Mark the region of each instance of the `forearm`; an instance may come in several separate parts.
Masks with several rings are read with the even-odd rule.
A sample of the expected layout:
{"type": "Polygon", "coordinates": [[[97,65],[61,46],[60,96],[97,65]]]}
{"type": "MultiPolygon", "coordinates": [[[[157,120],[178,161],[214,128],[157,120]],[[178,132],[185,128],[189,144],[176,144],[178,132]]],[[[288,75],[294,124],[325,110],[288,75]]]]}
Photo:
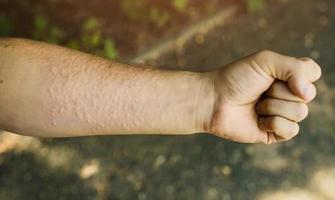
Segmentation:
{"type": "Polygon", "coordinates": [[[0,43],[0,78],[2,82],[0,86],[0,129],[28,135],[49,136],[72,136],[106,134],[186,134],[204,131],[209,125],[214,103],[214,93],[210,76],[206,74],[181,71],[164,71],[156,69],[133,67],[63,48],[30,41],[3,39],[0,43]]]}

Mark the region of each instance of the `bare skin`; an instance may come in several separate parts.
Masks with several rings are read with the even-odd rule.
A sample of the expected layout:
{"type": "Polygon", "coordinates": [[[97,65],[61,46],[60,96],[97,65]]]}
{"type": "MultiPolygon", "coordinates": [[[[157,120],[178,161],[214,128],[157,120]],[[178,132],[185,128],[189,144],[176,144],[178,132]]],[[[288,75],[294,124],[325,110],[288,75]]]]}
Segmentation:
{"type": "Polygon", "coordinates": [[[321,74],[321,69],[312,59],[287,57],[270,51],[261,51],[253,55],[249,56],[227,66],[216,72],[215,87],[218,94],[211,127],[211,132],[221,137],[240,142],[251,143],[263,142],[269,144],[282,141],[286,141],[291,139],[298,134],[299,130],[298,122],[300,122],[307,117],[308,113],[307,103],[314,99],[316,95],[316,91],[315,87],[312,83],[320,78],[321,74]],[[265,93],[267,97],[261,98],[265,93]]]}
{"type": "Polygon", "coordinates": [[[144,67],[134,67],[65,48],[27,40],[6,38],[0,40],[0,129],[24,135],[47,137],[67,137],[72,136],[126,134],[188,134],[207,132],[234,141],[248,143],[272,143],[292,139],[299,131],[298,123],[306,117],[308,112],[307,104],[316,96],[316,90],[312,83],[321,77],[320,67],[310,59],[299,59],[280,55],[266,50],[242,59],[219,70],[203,73],[180,71],[166,71],[144,67]],[[266,92],[267,98],[261,98],[266,92]]]}

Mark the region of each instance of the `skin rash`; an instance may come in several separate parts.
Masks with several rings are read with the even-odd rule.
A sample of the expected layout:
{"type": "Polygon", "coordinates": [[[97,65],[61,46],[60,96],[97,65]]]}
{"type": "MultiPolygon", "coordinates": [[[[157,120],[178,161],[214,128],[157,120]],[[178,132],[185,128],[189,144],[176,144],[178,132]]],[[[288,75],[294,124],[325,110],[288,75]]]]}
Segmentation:
{"type": "Polygon", "coordinates": [[[217,70],[200,73],[184,71],[171,71],[155,69],[148,67],[135,67],[61,47],[27,40],[6,38],[0,40],[0,99],[0,129],[29,136],[57,137],[120,134],[172,134],[181,135],[205,132],[230,140],[247,143],[272,143],[289,140],[299,133],[299,124],[308,114],[307,104],[316,96],[316,89],[313,83],[321,77],[321,69],[312,59],[291,57],[268,51],[261,51],[241,59],[217,70]]]}
{"type": "Polygon", "coordinates": [[[5,112],[6,117],[14,120],[21,126],[12,127],[8,122],[4,125],[7,129],[18,132],[28,129],[30,134],[35,135],[70,136],[106,134],[112,133],[129,134],[171,133],[178,134],[189,134],[203,131],[204,117],[208,124],[211,116],[208,110],[212,109],[214,98],[210,98],[200,101],[198,97],[213,93],[209,78],[192,72],[163,71],[150,68],[137,68],[60,47],[48,45],[36,42],[27,41],[9,40],[6,45],[10,47],[3,51],[8,57],[15,56],[20,59],[3,59],[6,67],[2,74],[3,78],[17,68],[15,73],[18,81],[7,83],[5,94],[11,88],[25,88],[25,96],[21,91],[15,94],[16,101],[25,103],[18,105],[8,99],[6,103],[18,107],[21,113],[5,112]],[[24,60],[19,56],[27,53],[24,60]]]}
{"type": "MultiPolygon", "coordinates": [[[[95,134],[100,134],[109,129],[122,130],[129,133],[138,130],[146,132],[168,130],[169,126],[168,122],[174,117],[170,111],[184,110],[190,116],[194,114],[194,100],[190,99],[188,95],[182,95],[188,93],[190,88],[182,82],[179,84],[175,82],[180,90],[177,94],[174,86],[166,87],[167,82],[173,81],[173,73],[169,74],[166,78],[161,77],[161,74],[149,69],[140,69],[142,75],[147,73],[147,78],[144,80],[137,76],[139,69],[132,68],[125,71],[119,70],[111,74],[112,69],[108,67],[110,64],[103,61],[95,60],[94,63],[99,63],[94,66],[82,66],[80,62],[86,63],[90,60],[81,60],[77,62],[75,58],[71,58],[65,61],[67,66],[73,66],[70,68],[63,68],[56,66],[49,67],[50,77],[54,77],[50,80],[50,87],[46,87],[46,95],[51,103],[45,102],[45,111],[51,105],[53,105],[48,117],[50,125],[63,127],[67,126],[69,130],[73,130],[73,132],[89,132],[95,134]],[[172,104],[165,99],[170,95],[175,95],[175,103],[172,104]],[[145,88],[152,87],[149,93],[145,88]],[[141,130],[143,125],[148,130],[141,130]],[[130,98],[123,101],[125,96],[130,98]],[[134,73],[129,73],[130,69],[134,73]],[[80,126],[80,130],[76,129],[80,126]]],[[[183,131],[183,124],[186,120],[182,114],[176,116],[175,121],[177,128],[183,131]]],[[[192,76],[186,78],[192,81],[192,76]]],[[[114,67],[119,64],[113,63],[114,67]]],[[[123,68],[126,66],[119,66],[123,68]]]]}
{"type": "MultiPolygon", "coordinates": [[[[122,74],[115,74],[111,75],[110,70],[106,65],[108,63],[102,63],[93,67],[92,66],[76,67],[78,63],[75,58],[64,61],[68,65],[74,67],[68,68],[63,68],[56,66],[49,67],[52,78],[50,86],[47,90],[47,96],[49,96],[53,106],[48,120],[54,126],[69,126],[70,129],[74,129],[77,127],[83,127],[83,131],[87,130],[93,133],[97,133],[101,132],[108,127],[110,123],[114,123],[115,129],[138,128],[143,121],[138,115],[138,113],[144,112],[139,105],[140,101],[145,101],[145,97],[138,86],[133,82],[128,82],[122,76],[122,74]],[[129,102],[125,102],[118,106],[113,106],[118,100],[122,89],[135,91],[129,102]],[[111,81],[116,84],[123,87],[114,87],[110,83],[111,81]],[[81,89],[84,84],[86,89],[81,89]],[[126,110],[130,112],[122,112],[126,110]],[[70,125],[68,122],[72,122],[70,125]]],[[[159,101],[159,96],[152,100],[159,101]]],[[[47,103],[45,109],[47,110],[49,103],[47,103]]],[[[160,115],[164,118],[164,112],[160,115]]],[[[146,125],[154,126],[151,123],[146,125]]]]}

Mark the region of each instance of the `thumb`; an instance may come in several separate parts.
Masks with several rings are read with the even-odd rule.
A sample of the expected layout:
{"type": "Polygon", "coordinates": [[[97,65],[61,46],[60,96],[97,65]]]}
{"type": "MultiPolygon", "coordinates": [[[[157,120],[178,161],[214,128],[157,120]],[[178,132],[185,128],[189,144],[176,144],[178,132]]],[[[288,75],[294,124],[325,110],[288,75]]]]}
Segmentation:
{"type": "Polygon", "coordinates": [[[291,91],[295,94],[308,102],[314,98],[316,94],[316,89],[314,85],[309,81],[307,81],[304,79],[294,76],[292,76],[292,77],[288,79],[288,85],[291,91]]]}
{"type": "Polygon", "coordinates": [[[321,69],[319,65],[311,59],[307,58],[297,58],[286,56],[276,53],[269,51],[262,51],[255,54],[251,57],[254,63],[264,71],[267,75],[271,77],[288,83],[289,88],[291,89],[294,94],[306,100],[309,100],[314,97],[315,93],[315,88],[312,83],[317,80],[321,77],[321,69]]]}

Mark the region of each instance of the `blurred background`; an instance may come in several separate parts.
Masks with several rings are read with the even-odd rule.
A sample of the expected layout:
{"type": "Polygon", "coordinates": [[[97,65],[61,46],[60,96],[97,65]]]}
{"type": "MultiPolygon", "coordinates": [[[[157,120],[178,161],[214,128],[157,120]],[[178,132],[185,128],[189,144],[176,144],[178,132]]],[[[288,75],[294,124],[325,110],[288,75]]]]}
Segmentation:
{"type": "Polygon", "coordinates": [[[145,199],[244,200],[292,200],[335,200],[335,145],[334,124],[335,70],[331,67],[335,66],[335,1],[329,0],[170,0],[96,0],[89,1],[77,0],[0,0],[0,36],[23,37],[61,45],[109,58],[131,63],[147,63],[158,67],[202,71],[221,67],[234,60],[261,49],[268,49],[297,57],[308,56],[319,62],[323,69],[323,78],[317,84],[319,95],[310,107],[310,117],[302,123],[301,134],[295,139],[289,142],[270,146],[238,144],[203,134],[191,136],[117,136],[56,139],[43,139],[19,136],[6,132],[0,132],[0,200],[7,200],[47,200],[87,199],[100,200],[145,199]]]}

